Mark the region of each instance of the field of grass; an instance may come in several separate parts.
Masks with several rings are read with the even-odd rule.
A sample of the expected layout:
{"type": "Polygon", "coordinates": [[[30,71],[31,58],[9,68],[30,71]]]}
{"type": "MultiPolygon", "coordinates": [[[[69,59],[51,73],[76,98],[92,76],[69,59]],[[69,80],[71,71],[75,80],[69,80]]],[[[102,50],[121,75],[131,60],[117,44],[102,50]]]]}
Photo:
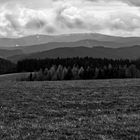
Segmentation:
{"type": "Polygon", "coordinates": [[[20,81],[25,78],[26,78],[31,74],[27,72],[25,73],[13,73],[15,74],[11,73],[13,74],[8,74],[0,75],[0,82],[7,81],[20,81]]]}
{"type": "Polygon", "coordinates": [[[140,79],[134,80],[127,80],[120,80],[76,81],[50,82],[24,82],[4,81],[0,80],[0,140],[139,140],[140,138],[140,79]]]}

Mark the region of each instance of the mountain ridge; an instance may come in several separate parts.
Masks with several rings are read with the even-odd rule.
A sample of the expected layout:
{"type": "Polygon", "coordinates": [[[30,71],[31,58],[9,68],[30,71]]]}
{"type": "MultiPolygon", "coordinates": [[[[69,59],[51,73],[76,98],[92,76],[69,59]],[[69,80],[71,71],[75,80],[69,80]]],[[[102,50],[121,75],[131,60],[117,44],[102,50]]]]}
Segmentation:
{"type": "Polygon", "coordinates": [[[12,49],[20,49],[25,53],[32,53],[45,51],[57,48],[68,47],[74,47],[81,46],[92,47],[101,46],[113,48],[113,45],[115,49],[118,46],[124,46],[124,44],[117,43],[106,41],[102,41],[87,39],[85,40],[81,40],[74,42],[75,41],[71,42],[50,42],[45,44],[41,44],[29,46],[16,47],[12,49]]]}
{"type": "Polygon", "coordinates": [[[18,49],[12,50],[0,49],[0,56],[1,58],[5,58],[16,55],[22,55],[23,54],[22,50],[18,49]]]}
{"type": "Polygon", "coordinates": [[[119,59],[136,59],[140,57],[140,46],[139,45],[135,46],[122,48],[107,48],[102,46],[94,47],[91,48],[82,46],[76,47],[69,47],[57,48],[46,51],[34,53],[21,55],[17,55],[10,57],[8,57],[8,59],[14,62],[16,62],[23,59],[31,59],[29,58],[38,59],[51,58],[55,58],[60,57],[60,58],[77,57],[86,57],[101,58],[119,59]]]}
{"type": "Polygon", "coordinates": [[[111,46],[114,47],[122,47],[127,46],[140,45],[140,37],[127,37],[113,36],[107,35],[96,33],[77,33],[73,34],[69,34],[53,35],[35,35],[23,37],[17,38],[0,38],[0,48],[11,49],[13,48],[11,47],[16,47],[16,46],[20,48],[20,46],[28,46],[44,44],[51,42],[74,42],[82,40],[87,40],[85,39],[93,40],[109,42],[113,42],[119,44],[121,44],[121,46],[111,46]]]}

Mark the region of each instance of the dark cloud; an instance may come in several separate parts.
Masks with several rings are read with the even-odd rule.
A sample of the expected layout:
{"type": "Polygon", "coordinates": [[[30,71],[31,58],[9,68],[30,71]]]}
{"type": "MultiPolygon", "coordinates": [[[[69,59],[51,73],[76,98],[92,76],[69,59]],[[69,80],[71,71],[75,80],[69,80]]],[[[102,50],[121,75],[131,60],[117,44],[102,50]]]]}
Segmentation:
{"type": "Polygon", "coordinates": [[[76,28],[78,29],[85,28],[85,24],[84,21],[83,21],[79,18],[72,19],[72,20],[62,16],[61,16],[56,19],[58,19],[57,22],[59,22],[60,26],[61,24],[61,27],[73,29],[76,28]]]}
{"type": "Polygon", "coordinates": [[[31,20],[27,22],[25,26],[26,26],[27,29],[39,29],[43,28],[46,24],[46,21],[44,21],[40,19],[31,19],[31,20]]]}
{"type": "Polygon", "coordinates": [[[121,1],[121,2],[129,4],[129,5],[140,6],[140,0],[84,0],[86,1],[97,2],[101,1],[108,2],[117,1],[115,2],[120,1],[121,1]]]}
{"type": "Polygon", "coordinates": [[[35,31],[40,30],[42,30],[42,32],[49,33],[49,34],[57,32],[56,31],[56,29],[52,26],[48,25],[48,22],[42,19],[32,19],[26,23],[25,28],[31,30],[37,30],[35,31]]]}
{"type": "MultiPolygon", "coordinates": [[[[128,3],[136,6],[140,6],[140,1],[138,0],[126,0],[126,2],[128,2],[128,3]]],[[[125,0],[124,1],[122,0],[123,3],[125,0]]]]}
{"type": "Polygon", "coordinates": [[[51,26],[46,26],[45,31],[47,33],[52,34],[57,32],[55,28],[51,26]]]}
{"type": "Polygon", "coordinates": [[[13,28],[15,30],[19,30],[20,29],[20,25],[16,18],[12,15],[8,14],[6,15],[5,16],[5,17],[9,23],[9,27],[10,25],[12,29],[13,28]]]}
{"type": "Polygon", "coordinates": [[[56,22],[60,24],[61,27],[73,29],[75,28],[80,29],[81,28],[85,28],[85,24],[83,20],[79,17],[80,18],[76,17],[69,17],[64,14],[64,11],[67,9],[63,8],[61,9],[57,12],[56,22]]]}

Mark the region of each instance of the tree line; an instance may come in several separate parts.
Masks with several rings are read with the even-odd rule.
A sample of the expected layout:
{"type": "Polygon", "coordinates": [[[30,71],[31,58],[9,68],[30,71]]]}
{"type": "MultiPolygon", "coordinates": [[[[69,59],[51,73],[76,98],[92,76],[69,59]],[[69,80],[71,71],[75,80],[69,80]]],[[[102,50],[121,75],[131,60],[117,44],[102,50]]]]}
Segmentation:
{"type": "Polygon", "coordinates": [[[8,60],[1,58],[0,59],[0,74],[5,74],[17,72],[17,65],[13,63],[8,60]]]}
{"type": "Polygon", "coordinates": [[[28,59],[22,60],[17,63],[17,71],[20,72],[31,72],[30,76],[26,79],[31,81],[42,80],[46,80],[50,81],[57,80],[76,80],[85,79],[83,80],[90,79],[103,79],[122,78],[140,78],[140,61],[138,60],[127,60],[129,59],[124,60],[120,59],[121,60],[105,59],[97,59],[89,57],[81,58],[78,57],[74,58],[60,58],[52,59],[48,58],[44,59],[28,59]]]}
{"type": "Polygon", "coordinates": [[[16,73],[23,72],[31,72],[30,76],[26,79],[29,80],[69,80],[90,79],[100,79],[121,78],[140,78],[140,59],[138,60],[127,60],[129,59],[124,60],[120,59],[121,60],[105,59],[99,59],[88,57],[82,58],[77,57],[73,58],[60,58],[52,59],[48,58],[44,59],[27,59],[19,61],[15,64],[9,61],[10,60],[0,59],[0,74],[13,73],[18,72],[16,73]]]}

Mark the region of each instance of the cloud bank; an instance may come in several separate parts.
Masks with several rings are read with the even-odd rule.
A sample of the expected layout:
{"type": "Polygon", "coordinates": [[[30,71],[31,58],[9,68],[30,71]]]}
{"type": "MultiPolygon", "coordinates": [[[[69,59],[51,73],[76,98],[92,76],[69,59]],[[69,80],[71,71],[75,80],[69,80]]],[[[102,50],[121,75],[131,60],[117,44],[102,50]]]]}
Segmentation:
{"type": "Polygon", "coordinates": [[[137,0],[46,0],[28,0],[28,3],[24,0],[0,0],[0,37],[18,37],[36,34],[63,34],[74,33],[89,32],[123,36],[140,36],[140,2],[137,0]]]}

